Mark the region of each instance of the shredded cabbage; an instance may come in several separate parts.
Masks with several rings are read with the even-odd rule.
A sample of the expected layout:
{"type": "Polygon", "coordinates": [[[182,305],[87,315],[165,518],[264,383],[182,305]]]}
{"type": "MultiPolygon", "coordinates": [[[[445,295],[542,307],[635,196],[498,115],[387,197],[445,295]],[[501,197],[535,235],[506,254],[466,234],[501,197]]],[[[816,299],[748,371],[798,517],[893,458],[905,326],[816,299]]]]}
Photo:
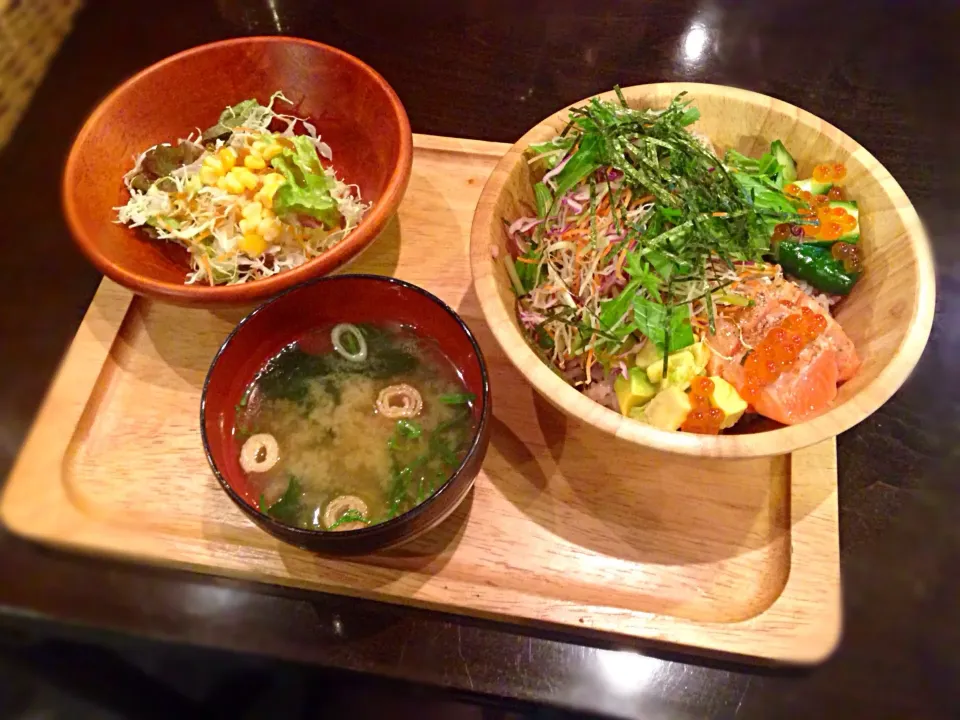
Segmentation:
{"type": "Polygon", "coordinates": [[[267,277],[300,265],[338,245],[359,223],[371,205],[362,201],[359,187],[341,180],[331,166],[322,163],[332,159],[331,147],[321,140],[314,125],[296,116],[275,111],[276,101],[291,102],[278,91],[265,107],[250,99],[224,110],[215,126],[179,141],[176,148],[163,142],[137,156],[133,169],[123,177],[130,196],[126,204],[117,208],[117,222],[146,231],[150,236],[179,244],[188,251],[191,271],[185,278],[185,283],[236,284],[267,277]],[[263,169],[252,170],[258,177],[258,187],[238,193],[202,180],[205,163],[216,163],[221,149],[230,148],[238,159],[235,167],[243,167],[242,158],[255,153],[254,143],[260,148],[279,145],[282,149],[263,169]],[[159,147],[166,163],[179,150],[185,159],[196,158],[160,177],[154,177],[156,167],[168,168],[155,161],[159,147]],[[247,217],[247,234],[242,221],[248,216],[267,220],[266,226],[250,229],[252,222],[247,217]],[[267,243],[262,249],[244,235],[260,236],[267,243]],[[273,192],[269,199],[263,196],[272,175],[273,192]]]}

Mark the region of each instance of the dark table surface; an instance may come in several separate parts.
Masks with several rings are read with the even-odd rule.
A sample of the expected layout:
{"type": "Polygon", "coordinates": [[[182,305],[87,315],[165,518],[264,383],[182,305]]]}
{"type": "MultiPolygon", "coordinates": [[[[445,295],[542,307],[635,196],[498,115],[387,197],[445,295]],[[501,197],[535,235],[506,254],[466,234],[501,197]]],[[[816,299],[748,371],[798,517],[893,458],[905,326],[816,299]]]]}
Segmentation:
{"type": "Polygon", "coordinates": [[[937,316],[929,345],[915,374],[883,409],[838,440],[845,634],[835,657],[812,671],[775,671],[651,654],[642,655],[529,634],[523,630],[377,604],[83,558],[34,546],[0,531],[0,607],[7,623],[41,618],[91,633],[106,631],[253,653],[404,680],[448,690],[625,716],[679,717],[960,718],[960,554],[957,354],[960,350],[960,247],[955,236],[960,182],[955,81],[960,70],[960,15],[956,2],[711,0],[390,3],[275,0],[143,3],[88,1],[0,161],[0,222],[7,260],[0,296],[0,477],[5,475],[63,351],[71,338],[100,279],[71,246],[59,206],[58,180],[72,136],[98,100],[126,76],[158,59],[196,44],[237,35],[281,33],[309,37],[339,46],[377,67],[403,98],[415,131],[510,142],[558,107],[609,87],[677,79],[743,86],[800,105],[845,130],[872,151],[902,184],[930,229],[939,267],[937,316]]]}

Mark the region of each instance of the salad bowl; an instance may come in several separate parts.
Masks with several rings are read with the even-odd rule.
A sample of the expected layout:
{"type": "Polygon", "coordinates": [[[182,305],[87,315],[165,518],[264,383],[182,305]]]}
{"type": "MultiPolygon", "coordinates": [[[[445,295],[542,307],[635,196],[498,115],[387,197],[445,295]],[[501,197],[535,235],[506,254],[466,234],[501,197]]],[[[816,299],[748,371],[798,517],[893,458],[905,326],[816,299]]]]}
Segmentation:
{"type": "Polygon", "coordinates": [[[144,69],[111,92],[89,116],[72,145],[63,176],[62,195],[68,226],[80,249],[103,274],[137,293],[188,306],[239,306],[257,304],[303,281],[330,273],[348,262],[375,240],[398,208],[409,179],[412,161],[412,136],[407,115],[395,92],[377,72],[349,54],[314,41],[288,37],[248,37],[212,43],[187,50],[144,69]],[[265,104],[278,90],[293,103],[296,115],[309,120],[332,150],[332,167],[345,182],[357,185],[365,202],[373,203],[360,222],[340,243],[301,264],[264,278],[236,284],[184,284],[189,270],[187,250],[175,243],[151,240],[140,231],[117,223],[117,209],[129,200],[123,177],[143,151],[161,142],[171,143],[215,122],[224,109],[251,98],[265,104]]]}

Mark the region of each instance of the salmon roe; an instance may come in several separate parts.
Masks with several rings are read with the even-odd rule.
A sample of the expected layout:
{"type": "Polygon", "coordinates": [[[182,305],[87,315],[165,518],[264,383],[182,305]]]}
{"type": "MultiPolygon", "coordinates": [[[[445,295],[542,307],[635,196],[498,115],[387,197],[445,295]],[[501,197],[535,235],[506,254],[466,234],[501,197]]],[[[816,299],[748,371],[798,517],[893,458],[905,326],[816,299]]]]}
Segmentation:
{"type": "Polygon", "coordinates": [[[791,225],[786,223],[782,223],[775,226],[772,238],[775,241],[783,240],[791,237],[791,225]]]}
{"type": "Polygon", "coordinates": [[[805,223],[793,225],[782,224],[775,227],[773,241],[783,240],[792,235],[796,237],[801,236],[810,240],[834,241],[857,227],[857,219],[842,207],[833,208],[829,207],[829,202],[845,200],[845,193],[838,184],[846,177],[846,166],[842,163],[822,163],[815,166],[812,174],[813,180],[820,183],[829,182],[834,184],[827,193],[815,195],[794,183],[787,184],[784,188],[784,192],[805,204],[797,208],[797,213],[804,217],[805,223]]]}
{"type": "Polygon", "coordinates": [[[796,226],[782,224],[775,227],[773,238],[775,241],[784,239],[793,233],[812,240],[832,241],[837,240],[846,233],[853,231],[857,226],[857,219],[842,207],[831,207],[827,204],[831,201],[827,195],[817,195],[810,207],[801,207],[796,211],[811,222],[796,226]],[[794,226],[800,228],[794,233],[790,232],[794,226]]]}
{"type": "Polygon", "coordinates": [[[714,435],[719,434],[724,418],[723,412],[718,408],[712,406],[711,399],[715,386],[712,380],[701,376],[693,379],[689,396],[692,408],[681,426],[681,430],[694,433],[714,435]]]}
{"type": "Polygon", "coordinates": [[[863,258],[859,246],[851,243],[838,242],[831,247],[831,255],[836,259],[842,262],[846,272],[851,273],[859,272],[863,270],[863,258]]]}
{"type": "Polygon", "coordinates": [[[827,326],[826,317],[804,306],[799,313],[789,315],[777,326],[769,330],[764,338],[747,356],[743,364],[745,373],[744,386],[740,393],[744,399],[751,403],[755,403],[764,387],[773,382],[795,362],[804,348],[823,333],[827,326]]]}
{"type": "Polygon", "coordinates": [[[834,163],[832,164],[819,164],[814,167],[812,175],[814,181],[821,183],[828,182],[835,184],[839,184],[845,179],[847,172],[845,165],[842,163],[834,163]]]}

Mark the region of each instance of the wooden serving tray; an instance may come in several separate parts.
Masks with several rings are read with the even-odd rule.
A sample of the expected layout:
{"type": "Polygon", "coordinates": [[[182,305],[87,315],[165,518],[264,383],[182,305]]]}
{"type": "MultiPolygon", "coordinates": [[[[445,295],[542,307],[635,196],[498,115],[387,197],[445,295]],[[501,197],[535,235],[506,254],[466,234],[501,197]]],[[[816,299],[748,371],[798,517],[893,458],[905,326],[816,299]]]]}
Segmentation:
{"type": "Polygon", "coordinates": [[[351,270],[395,275],[428,288],[459,311],[478,337],[490,367],[496,416],[490,449],[473,493],[445,524],[407,547],[355,560],[327,559],[288,546],[259,530],[237,509],[215,481],[204,457],[199,432],[200,390],[214,352],[244,312],[186,310],[138,297],[104,279],[66,356],[9,479],[0,506],[3,521],[17,534],[60,547],[205,572],[365,597],[599,637],[603,634],[780,662],[805,663],[820,661],[835,647],[841,628],[835,444],[831,441],[789,456],[746,461],[711,461],[661,454],[619,442],[555,410],[532,390],[503,355],[484,322],[471,283],[467,250],[472,213],[485,179],[508,145],[417,135],[412,179],[397,219],[351,270]]]}

